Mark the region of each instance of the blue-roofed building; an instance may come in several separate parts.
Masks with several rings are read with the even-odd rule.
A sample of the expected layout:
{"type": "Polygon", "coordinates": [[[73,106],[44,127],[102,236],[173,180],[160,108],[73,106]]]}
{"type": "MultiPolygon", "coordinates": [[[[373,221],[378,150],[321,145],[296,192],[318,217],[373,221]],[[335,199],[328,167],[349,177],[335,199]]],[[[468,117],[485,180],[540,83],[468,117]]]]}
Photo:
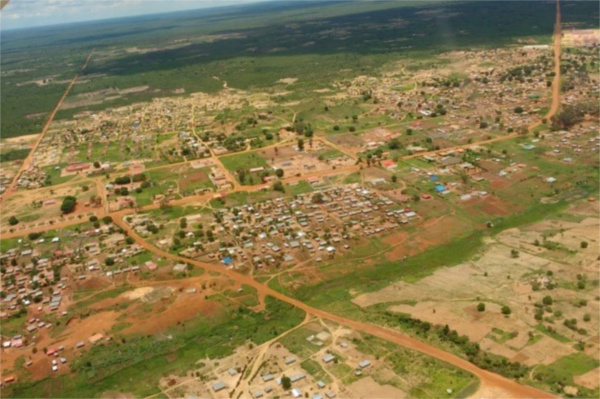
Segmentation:
{"type": "Polygon", "coordinates": [[[440,184],[437,184],[435,188],[436,192],[442,192],[446,190],[445,186],[440,184]]]}
{"type": "Polygon", "coordinates": [[[233,263],[233,259],[230,257],[225,257],[224,259],[223,257],[222,263],[228,266],[232,264],[233,263]]]}
{"type": "Polygon", "coordinates": [[[431,175],[430,178],[431,181],[438,181],[439,179],[437,175],[431,175]]]}

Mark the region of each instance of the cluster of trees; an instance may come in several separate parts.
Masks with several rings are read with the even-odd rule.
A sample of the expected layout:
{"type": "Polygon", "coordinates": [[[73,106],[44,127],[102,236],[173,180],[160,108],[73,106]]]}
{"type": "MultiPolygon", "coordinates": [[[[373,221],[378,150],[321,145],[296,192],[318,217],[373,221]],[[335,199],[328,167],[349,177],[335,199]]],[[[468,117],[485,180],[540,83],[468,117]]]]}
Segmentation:
{"type": "Polygon", "coordinates": [[[33,232],[28,234],[28,238],[32,241],[36,240],[41,237],[42,237],[42,233],[40,232],[33,232]]]}
{"type": "MultiPolygon", "coordinates": [[[[205,238],[210,242],[214,242],[215,238],[214,233],[211,227],[204,231],[202,224],[197,224],[197,229],[193,231],[193,240],[204,240],[205,238]]],[[[185,241],[187,234],[185,230],[179,230],[174,233],[173,239],[173,243],[170,250],[177,251],[184,245],[187,245],[185,241]]],[[[204,246],[200,243],[195,243],[195,248],[200,251],[204,251],[204,246]]],[[[226,244],[221,243],[221,247],[226,244]]],[[[187,221],[185,225],[187,229],[187,221]]],[[[181,220],[180,225],[181,227],[181,220]]],[[[228,245],[231,246],[232,244],[228,245]]]]}
{"type": "Polygon", "coordinates": [[[154,234],[157,234],[159,231],[159,227],[152,223],[148,223],[145,227],[146,227],[146,230],[154,234]]]}
{"type": "Polygon", "coordinates": [[[442,86],[447,88],[451,87],[456,88],[460,87],[461,81],[458,77],[454,76],[443,78],[435,77],[433,78],[433,82],[429,83],[429,86],[433,87],[437,87],[442,86]]]}
{"type": "Polygon", "coordinates": [[[76,209],[77,200],[75,196],[66,196],[63,200],[60,209],[63,214],[67,214],[72,212],[76,209]]]}
{"type": "Polygon", "coordinates": [[[119,185],[123,185],[131,183],[131,179],[130,176],[126,175],[125,176],[121,176],[116,178],[113,182],[115,184],[119,185]]]}
{"type": "MultiPolygon", "coordinates": [[[[259,148],[264,146],[265,142],[264,142],[262,137],[260,135],[255,137],[251,138],[250,142],[250,146],[253,148],[259,148]]],[[[263,128],[262,133],[264,137],[264,140],[271,141],[275,138],[274,134],[268,131],[268,129],[264,129],[263,128]]],[[[277,132],[277,137],[279,140],[279,135],[277,132]]]]}
{"type": "MultiPolygon", "coordinates": [[[[133,175],[133,177],[128,176],[124,176],[118,177],[113,181],[114,184],[119,185],[123,185],[128,184],[132,182],[142,182],[140,186],[134,190],[138,193],[144,192],[142,190],[151,187],[151,182],[147,180],[147,176],[142,173],[133,175]]],[[[115,195],[129,195],[129,191],[127,187],[121,187],[115,189],[115,195]]]]}
{"type": "Polygon", "coordinates": [[[600,111],[596,103],[592,102],[584,102],[576,104],[570,105],[565,105],[558,114],[554,115],[551,119],[553,129],[568,129],[577,124],[583,121],[586,115],[596,116],[600,115],[600,111]]]}
{"type": "Polygon", "coordinates": [[[577,332],[582,335],[586,335],[587,334],[587,330],[583,328],[578,328],[577,325],[577,319],[573,318],[571,319],[565,319],[563,323],[564,326],[572,330],[573,331],[577,332]]]}
{"type": "Polygon", "coordinates": [[[239,123],[235,126],[236,130],[241,131],[245,130],[245,129],[254,127],[258,124],[258,120],[251,116],[250,116],[240,123],[239,123]]]}
{"type": "Polygon", "coordinates": [[[504,357],[488,353],[480,350],[479,344],[470,341],[466,335],[459,335],[456,330],[450,329],[448,325],[436,325],[413,318],[408,315],[399,315],[386,311],[384,314],[406,329],[412,330],[418,334],[426,337],[430,334],[434,334],[442,341],[452,344],[471,362],[484,369],[501,374],[510,378],[520,378],[526,375],[528,371],[528,367],[517,362],[510,362],[504,357]]]}
{"type": "Polygon", "coordinates": [[[506,74],[500,77],[501,83],[507,80],[510,81],[516,80],[523,84],[526,80],[527,77],[530,82],[530,77],[535,69],[534,67],[529,65],[519,66],[509,69],[506,74]]]}
{"type": "Polygon", "coordinates": [[[245,137],[233,135],[227,136],[223,134],[217,135],[217,139],[222,146],[231,152],[236,152],[245,149],[246,145],[245,141],[245,137]]]}
{"type": "Polygon", "coordinates": [[[127,187],[123,187],[115,189],[115,194],[118,195],[126,196],[129,195],[129,191],[127,187]]]}
{"type": "Polygon", "coordinates": [[[122,176],[115,178],[114,182],[113,183],[117,185],[123,185],[128,184],[132,182],[141,182],[146,181],[147,177],[144,173],[138,173],[140,174],[136,174],[131,177],[128,175],[122,176]]]}
{"type": "MultiPolygon", "coordinates": [[[[241,184],[247,184],[245,183],[253,184],[254,179],[251,173],[245,169],[238,169],[237,174],[238,178],[241,184]]],[[[265,180],[273,171],[265,170],[260,173],[260,178],[263,183],[265,180]]],[[[274,172],[278,178],[282,178],[284,175],[284,171],[281,169],[276,169],[274,172]]]]}
{"type": "Polygon", "coordinates": [[[302,134],[306,137],[309,138],[313,136],[314,132],[312,127],[310,123],[306,123],[301,119],[296,120],[289,130],[293,131],[298,134],[302,134]]]}

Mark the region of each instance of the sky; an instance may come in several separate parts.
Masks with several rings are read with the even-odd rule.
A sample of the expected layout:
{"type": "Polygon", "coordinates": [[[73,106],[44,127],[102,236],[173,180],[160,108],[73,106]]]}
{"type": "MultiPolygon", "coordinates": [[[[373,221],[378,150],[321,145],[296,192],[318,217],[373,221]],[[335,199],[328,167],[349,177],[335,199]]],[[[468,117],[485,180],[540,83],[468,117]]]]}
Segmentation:
{"type": "Polygon", "coordinates": [[[257,2],[259,0],[11,0],[0,12],[0,29],[5,30],[77,22],[168,12],[257,2]]]}

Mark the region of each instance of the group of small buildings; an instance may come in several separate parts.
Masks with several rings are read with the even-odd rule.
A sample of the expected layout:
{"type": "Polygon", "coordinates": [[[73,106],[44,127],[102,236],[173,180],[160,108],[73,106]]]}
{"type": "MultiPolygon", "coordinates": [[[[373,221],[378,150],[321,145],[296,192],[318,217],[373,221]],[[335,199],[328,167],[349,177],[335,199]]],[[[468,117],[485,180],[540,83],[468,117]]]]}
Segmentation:
{"type": "MultiPolygon", "coordinates": [[[[186,215],[187,227],[177,237],[158,240],[158,247],[170,247],[176,238],[184,244],[178,255],[210,262],[219,262],[232,268],[275,267],[312,258],[318,262],[335,257],[336,253],[349,250],[361,238],[383,233],[418,218],[417,212],[405,207],[376,191],[355,185],[332,187],[287,198],[278,198],[231,208],[218,209],[212,214],[186,215]],[[202,226],[202,232],[194,231],[198,225],[202,226]]],[[[148,214],[127,216],[126,220],[139,235],[150,236],[149,228],[163,223],[151,219],[148,214]]]]}
{"type": "MultiPolygon", "coordinates": [[[[57,236],[32,240],[24,238],[18,241],[18,246],[11,248],[0,253],[0,263],[2,270],[2,298],[0,302],[0,317],[4,320],[30,309],[38,313],[67,313],[69,303],[64,300],[65,296],[73,286],[90,278],[105,275],[115,278],[122,273],[139,273],[142,265],[131,265],[128,259],[146,251],[138,245],[127,243],[123,234],[116,231],[114,226],[104,224],[99,227],[70,232],[61,237],[57,236]],[[110,267],[105,261],[110,258],[110,267]],[[107,274],[106,269],[111,270],[107,274]]],[[[25,334],[34,332],[35,328],[32,324],[26,328],[25,334]]],[[[49,324],[37,328],[51,328],[49,324]]]]}
{"type": "MultiPolygon", "coordinates": [[[[331,399],[344,396],[348,389],[337,382],[323,382],[317,375],[312,375],[303,368],[303,360],[295,354],[288,351],[285,347],[277,346],[278,350],[271,348],[264,359],[263,364],[264,370],[251,379],[242,392],[253,398],[272,398],[286,396],[290,396],[294,398],[331,399]],[[289,383],[284,383],[284,379],[289,379],[289,383]]],[[[341,362],[353,368],[354,379],[359,379],[369,374],[368,370],[373,367],[373,360],[350,348],[350,344],[344,340],[338,340],[336,346],[340,353],[344,353],[345,360],[337,352],[333,352],[333,344],[330,333],[323,331],[307,336],[306,340],[320,349],[310,356],[310,360],[319,363],[324,370],[334,367],[341,362]]],[[[231,393],[232,389],[237,388],[242,377],[244,369],[224,366],[217,374],[217,379],[209,382],[209,388],[218,398],[222,397],[222,393],[231,393]]]]}

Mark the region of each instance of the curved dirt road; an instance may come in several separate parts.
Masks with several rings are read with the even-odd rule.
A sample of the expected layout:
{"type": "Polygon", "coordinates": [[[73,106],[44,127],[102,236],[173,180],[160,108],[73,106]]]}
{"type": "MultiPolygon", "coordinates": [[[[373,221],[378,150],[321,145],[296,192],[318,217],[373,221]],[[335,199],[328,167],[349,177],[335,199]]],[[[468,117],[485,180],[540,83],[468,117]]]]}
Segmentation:
{"type": "Polygon", "coordinates": [[[517,398],[553,398],[553,395],[528,386],[521,385],[514,381],[482,369],[462,358],[434,347],[408,336],[392,330],[350,319],[312,307],[296,299],[289,297],[266,286],[249,276],[240,274],[234,271],[215,265],[197,261],[171,254],[152,245],[136,234],[120,215],[114,218],[114,223],[118,225],[142,247],[158,256],[177,262],[189,263],[206,271],[222,274],[242,284],[249,285],[257,290],[258,295],[268,295],[294,306],[314,316],[348,326],[354,329],[420,352],[438,359],[471,373],[480,379],[482,388],[502,392],[504,397],[517,398]]]}

